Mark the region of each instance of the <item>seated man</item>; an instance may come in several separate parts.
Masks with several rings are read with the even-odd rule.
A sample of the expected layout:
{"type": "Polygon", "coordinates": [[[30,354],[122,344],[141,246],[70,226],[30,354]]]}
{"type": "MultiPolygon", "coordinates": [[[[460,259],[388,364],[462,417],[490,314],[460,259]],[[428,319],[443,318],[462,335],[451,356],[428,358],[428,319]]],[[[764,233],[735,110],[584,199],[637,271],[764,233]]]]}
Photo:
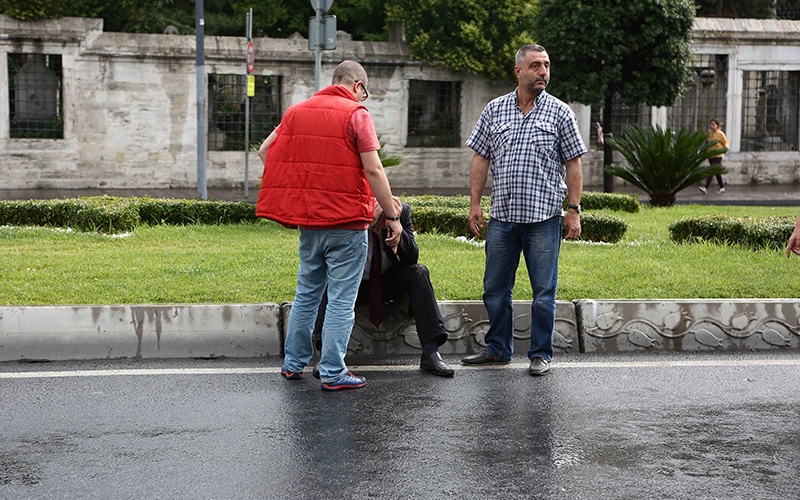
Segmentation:
{"type": "MultiPolygon", "coordinates": [[[[443,361],[438,351],[438,347],[446,342],[447,336],[426,265],[418,263],[419,251],[414,237],[410,206],[393,197],[395,203],[401,211],[400,220],[403,230],[399,244],[393,248],[386,244],[386,220],[380,205],[376,202],[373,218],[369,233],[370,239],[366,264],[356,300],[356,304],[370,303],[370,321],[377,326],[383,321],[383,302],[398,299],[405,295],[409,295],[409,311],[415,321],[420,343],[423,349],[420,364],[421,369],[443,377],[452,377],[455,371],[443,361]],[[378,270],[382,271],[377,282],[370,279],[378,270]],[[376,245],[381,249],[376,260],[373,255],[376,245]]],[[[321,345],[321,331],[327,303],[327,294],[324,294],[319,308],[313,335],[314,344],[319,351],[321,345]]],[[[314,369],[313,376],[318,377],[318,364],[314,369]]]]}

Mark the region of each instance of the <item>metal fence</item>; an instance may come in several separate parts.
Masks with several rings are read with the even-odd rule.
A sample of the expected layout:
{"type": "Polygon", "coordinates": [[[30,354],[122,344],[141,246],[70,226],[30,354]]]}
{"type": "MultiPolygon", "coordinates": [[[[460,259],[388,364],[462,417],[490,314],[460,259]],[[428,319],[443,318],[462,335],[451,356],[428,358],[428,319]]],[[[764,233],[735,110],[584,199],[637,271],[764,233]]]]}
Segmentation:
{"type": "Polygon", "coordinates": [[[208,79],[208,150],[213,151],[243,151],[252,144],[260,144],[279,123],[282,116],[281,101],[281,76],[256,76],[255,96],[250,98],[250,107],[249,140],[245,145],[245,116],[247,93],[247,76],[235,74],[209,74],[208,79]]]}
{"type": "Polygon", "coordinates": [[[62,84],[62,55],[21,53],[8,53],[10,132],[10,138],[33,138],[62,139],[64,135],[63,104],[62,84]]]}

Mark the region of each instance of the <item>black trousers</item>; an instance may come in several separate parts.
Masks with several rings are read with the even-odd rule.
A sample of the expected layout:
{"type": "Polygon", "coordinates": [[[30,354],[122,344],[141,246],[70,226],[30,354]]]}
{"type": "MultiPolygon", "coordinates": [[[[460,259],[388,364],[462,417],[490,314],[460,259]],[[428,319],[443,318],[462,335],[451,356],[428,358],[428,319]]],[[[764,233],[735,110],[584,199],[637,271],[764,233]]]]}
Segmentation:
{"type": "MultiPolygon", "coordinates": [[[[384,301],[397,301],[405,295],[409,295],[409,311],[415,322],[421,346],[435,340],[439,346],[443,345],[447,339],[441,314],[437,303],[427,267],[421,264],[395,266],[389,269],[382,276],[384,301]]],[[[321,334],[327,303],[327,293],[325,293],[320,304],[313,334],[313,341],[318,350],[321,348],[321,334]]],[[[369,303],[369,280],[363,280],[360,285],[356,300],[356,305],[369,303]]]]}

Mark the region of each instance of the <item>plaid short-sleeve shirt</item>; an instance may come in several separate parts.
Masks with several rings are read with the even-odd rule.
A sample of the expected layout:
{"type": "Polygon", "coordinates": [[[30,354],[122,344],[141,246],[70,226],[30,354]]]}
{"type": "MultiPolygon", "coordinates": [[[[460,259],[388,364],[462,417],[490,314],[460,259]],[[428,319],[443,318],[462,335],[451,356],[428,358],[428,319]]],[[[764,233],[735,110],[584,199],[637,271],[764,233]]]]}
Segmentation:
{"type": "Polygon", "coordinates": [[[516,90],[491,101],[485,107],[466,144],[478,154],[489,159],[493,182],[490,216],[503,222],[526,223],[538,222],[563,214],[562,207],[567,192],[565,162],[584,154],[587,150],[580,136],[576,116],[567,104],[543,91],[534,101],[534,107],[526,117],[518,105],[516,90]]]}

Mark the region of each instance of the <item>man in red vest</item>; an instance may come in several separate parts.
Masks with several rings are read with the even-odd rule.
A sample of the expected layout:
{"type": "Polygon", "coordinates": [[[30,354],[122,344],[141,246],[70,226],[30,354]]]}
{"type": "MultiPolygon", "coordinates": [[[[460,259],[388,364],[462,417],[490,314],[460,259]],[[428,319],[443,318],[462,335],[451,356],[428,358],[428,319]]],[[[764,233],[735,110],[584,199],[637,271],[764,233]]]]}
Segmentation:
{"type": "Polygon", "coordinates": [[[344,61],[335,68],[331,85],[314,94],[311,98],[288,109],[279,125],[265,140],[258,153],[264,164],[262,184],[256,206],[256,214],[287,226],[300,228],[298,281],[286,331],[285,358],[280,373],[289,380],[299,380],[313,355],[312,334],[318,306],[327,285],[328,300],[320,362],[320,374],[323,390],[353,389],[365,386],[365,381],[348,370],[344,360],[354,321],[354,305],[367,253],[367,230],[373,218],[373,195],[377,200],[386,216],[388,232],[385,243],[395,249],[402,234],[400,214],[393,202],[391,190],[378,154],[380,145],[371,115],[362,102],[368,98],[366,70],[356,61],[344,61]]]}

